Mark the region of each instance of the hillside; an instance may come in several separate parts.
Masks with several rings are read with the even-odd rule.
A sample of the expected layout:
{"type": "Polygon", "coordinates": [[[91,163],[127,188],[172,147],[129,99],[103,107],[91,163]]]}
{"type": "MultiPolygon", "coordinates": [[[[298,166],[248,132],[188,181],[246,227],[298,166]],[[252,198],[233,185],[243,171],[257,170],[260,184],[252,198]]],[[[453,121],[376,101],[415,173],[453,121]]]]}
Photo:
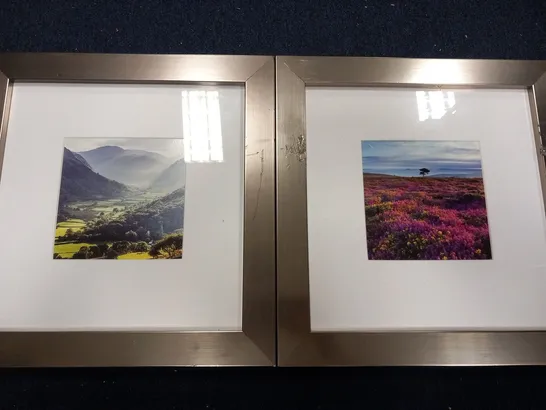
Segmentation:
{"type": "Polygon", "coordinates": [[[92,168],[88,162],[80,155],[76,153],[73,152],[74,156],[84,165],[89,168],[92,169],[92,168]]]}
{"type": "Polygon", "coordinates": [[[155,200],[134,210],[125,217],[127,223],[143,227],[153,233],[155,232],[161,235],[172,232],[183,227],[184,195],[184,189],[179,189],[155,200]]]}
{"type": "Polygon", "coordinates": [[[86,151],[76,153],[81,156],[93,166],[99,166],[103,163],[112,159],[121,154],[124,150],[122,148],[115,146],[103,146],[98,148],[86,151]]]}
{"type": "Polygon", "coordinates": [[[140,150],[128,150],[115,146],[104,146],[95,149],[78,153],[90,164],[92,168],[102,175],[108,178],[128,185],[132,185],[140,187],[148,187],[153,180],[169,165],[169,160],[165,157],[157,153],[140,150]]]}
{"type": "Polygon", "coordinates": [[[450,260],[491,259],[492,255],[483,178],[478,178],[390,177],[364,179],[364,197],[368,260],[450,260]]]}
{"type": "Polygon", "coordinates": [[[135,240],[141,240],[145,241],[161,239],[165,235],[183,229],[184,201],[184,189],[179,189],[169,194],[159,198],[147,204],[135,208],[113,219],[96,223],[94,227],[86,230],[87,239],[92,241],[121,240],[127,239],[128,232],[131,232],[135,240]]]}
{"type": "Polygon", "coordinates": [[[160,173],[158,177],[151,183],[150,189],[155,192],[171,192],[178,189],[185,187],[185,163],[182,158],[171,165],[166,169],[160,173]]]}
{"type": "Polygon", "coordinates": [[[92,170],[87,162],[71,151],[65,148],[64,151],[59,203],[62,204],[68,201],[86,200],[93,199],[122,197],[131,193],[130,189],[121,183],[108,179],[98,174],[92,170]]]}

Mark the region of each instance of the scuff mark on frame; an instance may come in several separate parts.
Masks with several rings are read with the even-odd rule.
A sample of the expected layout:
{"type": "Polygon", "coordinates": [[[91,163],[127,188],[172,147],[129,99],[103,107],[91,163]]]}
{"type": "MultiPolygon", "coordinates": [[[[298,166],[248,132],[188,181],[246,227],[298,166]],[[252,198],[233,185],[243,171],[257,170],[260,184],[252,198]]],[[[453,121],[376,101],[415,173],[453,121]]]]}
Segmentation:
{"type": "Polygon", "coordinates": [[[252,218],[251,220],[254,221],[257,215],[258,208],[259,204],[261,191],[262,187],[264,170],[264,155],[265,151],[263,148],[262,150],[254,153],[248,154],[246,155],[249,156],[260,155],[260,162],[261,166],[260,171],[260,179],[258,188],[257,193],[256,202],[252,218]]]}
{"type": "MultiPolygon", "coordinates": [[[[287,144],[284,149],[285,153],[285,156],[288,160],[291,156],[295,157],[298,162],[302,163],[306,163],[306,140],[304,135],[301,135],[296,138],[295,142],[289,145],[287,144]]],[[[290,168],[290,163],[291,162],[287,161],[287,168],[290,168]]]]}

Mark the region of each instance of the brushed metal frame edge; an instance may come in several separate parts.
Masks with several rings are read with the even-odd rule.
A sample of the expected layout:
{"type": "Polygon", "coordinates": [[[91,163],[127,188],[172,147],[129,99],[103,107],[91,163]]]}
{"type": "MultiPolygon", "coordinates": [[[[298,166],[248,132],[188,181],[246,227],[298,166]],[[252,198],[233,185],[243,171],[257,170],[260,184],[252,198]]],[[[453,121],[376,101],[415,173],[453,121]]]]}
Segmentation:
{"type": "Polygon", "coordinates": [[[425,332],[393,332],[389,333],[363,332],[311,332],[307,228],[307,200],[305,155],[297,150],[306,134],[305,105],[305,86],[366,86],[400,87],[437,86],[449,88],[467,87],[528,88],[543,195],[546,193],[546,167],[540,148],[545,142],[539,130],[546,128],[546,61],[460,60],[439,60],[352,57],[276,57],[277,151],[277,298],[278,366],[340,366],[475,365],[546,365],[546,331],[425,332]]]}
{"type": "Polygon", "coordinates": [[[242,332],[112,331],[70,331],[64,332],[34,331],[0,332],[0,366],[30,366],[34,367],[77,366],[272,366],[276,363],[275,234],[274,169],[275,165],[274,58],[265,56],[69,54],[59,53],[5,53],[0,55],[0,179],[5,150],[13,82],[42,82],[152,83],[161,84],[186,83],[221,84],[240,84],[245,86],[244,220],[242,302],[242,332]],[[247,155],[255,151],[261,155],[247,155]]]}

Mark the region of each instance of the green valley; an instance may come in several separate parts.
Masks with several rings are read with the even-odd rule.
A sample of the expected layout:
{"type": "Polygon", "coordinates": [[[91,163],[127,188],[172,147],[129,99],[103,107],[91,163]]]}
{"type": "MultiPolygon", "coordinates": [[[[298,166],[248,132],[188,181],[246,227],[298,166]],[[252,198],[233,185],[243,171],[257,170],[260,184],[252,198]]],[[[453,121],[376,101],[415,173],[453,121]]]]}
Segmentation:
{"type": "MultiPolygon", "coordinates": [[[[107,163],[109,172],[122,176],[130,181],[129,172],[114,168],[119,164],[112,158],[112,151],[116,155],[125,150],[112,147],[104,147],[97,152],[90,151],[75,153],[65,148],[53,257],[59,259],[178,259],[182,257],[184,204],[185,193],[183,177],[177,180],[175,176],[183,163],[180,159],[168,160],[157,154],[146,156],[146,151],[138,151],[140,163],[147,164],[153,160],[157,177],[151,178],[149,184],[141,186],[129,185],[107,178],[96,172],[90,164],[98,164],[107,163]],[[106,161],[101,162],[101,157],[104,153],[110,155],[106,161]]],[[[132,152],[128,155],[124,153],[124,161],[137,155],[132,152]]]]}

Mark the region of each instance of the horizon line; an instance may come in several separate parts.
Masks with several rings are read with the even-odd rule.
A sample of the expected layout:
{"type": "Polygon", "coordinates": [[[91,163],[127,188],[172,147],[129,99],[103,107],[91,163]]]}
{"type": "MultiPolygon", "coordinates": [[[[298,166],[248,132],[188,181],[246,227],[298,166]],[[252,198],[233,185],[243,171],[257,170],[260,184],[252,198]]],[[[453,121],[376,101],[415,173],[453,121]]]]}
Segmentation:
{"type": "Polygon", "coordinates": [[[458,176],[453,175],[449,175],[435,174],[423,176],[419,175],[408,175],[408,176],[392,174],[388,174],[376,172],[364,172],[363,170],[362,174],[364,175],[368,174],[369,175],[376,175],[393,177],[406,178],[429,178],[433,177],[452,178],[483,178],[483,174],[482,176],[465,176],[465,174],[457,175],[458,176]]]}

